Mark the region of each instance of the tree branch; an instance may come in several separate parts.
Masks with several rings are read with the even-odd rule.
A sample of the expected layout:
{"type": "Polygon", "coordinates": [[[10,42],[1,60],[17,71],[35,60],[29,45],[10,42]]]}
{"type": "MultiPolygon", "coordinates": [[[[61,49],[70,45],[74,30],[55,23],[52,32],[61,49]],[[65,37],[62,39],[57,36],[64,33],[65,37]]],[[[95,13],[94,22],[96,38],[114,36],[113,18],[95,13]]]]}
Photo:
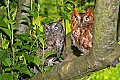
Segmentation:
{"type": "MultiPolygon", "coordinates": [[[[117,38],[116,40],[117,34],[117,23],[118,17],[119,3],[120,1],[118,0],[98,0],[96,1],[95,16],[95,25],[93,43],[93,47],[90,52],[91,53],[87,54],[84,55],[69,61],[65,62],[59,64],[54,66],[51,71],[46,73],[44,77],[39,73],[32,78],[32,80],[64,80],[68,80],[80,78],[86,75],[89,75],[93,73],[94,72],[107,67],[113,64],[114,60],[120,56],[120,45],[117,44],[117,38]]],[[[69,51],[66,51],[67,55],[72,54],[73,52],[73,51],[69,49],[71,49],[71,48],[70,44],[67,49],[69,51]]],[[[67,38],[69,39],[69,35],[67,38]]]]}

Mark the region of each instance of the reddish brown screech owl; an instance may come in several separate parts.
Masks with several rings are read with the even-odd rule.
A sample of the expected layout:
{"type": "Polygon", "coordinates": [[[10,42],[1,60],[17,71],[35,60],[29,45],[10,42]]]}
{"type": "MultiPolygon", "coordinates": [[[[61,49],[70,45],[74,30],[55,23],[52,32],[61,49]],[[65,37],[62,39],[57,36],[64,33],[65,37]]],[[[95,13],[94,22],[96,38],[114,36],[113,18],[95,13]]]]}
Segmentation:
{"type": "Polygon", "coordinates": [[[93,29],[94,21],[93,20],[94,16],[91,8],[88,9],[86,13],[78,13],[74,7],[72,14],[72,20],[71,31],[72,29],[71,37],[73,45],[79,49],[82,53],[87,53],[92,46],[92,39],[93,29]]]}

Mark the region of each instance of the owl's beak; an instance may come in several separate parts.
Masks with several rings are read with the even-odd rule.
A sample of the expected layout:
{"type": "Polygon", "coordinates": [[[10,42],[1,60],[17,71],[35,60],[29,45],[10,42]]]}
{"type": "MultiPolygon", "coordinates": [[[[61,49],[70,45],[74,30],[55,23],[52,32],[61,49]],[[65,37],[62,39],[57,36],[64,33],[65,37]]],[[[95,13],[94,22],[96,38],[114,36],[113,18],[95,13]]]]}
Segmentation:
{"type": "Polygon", "coordinates": [[[84,25],[81,23],[80,26],[81,27],[84,25]]]}

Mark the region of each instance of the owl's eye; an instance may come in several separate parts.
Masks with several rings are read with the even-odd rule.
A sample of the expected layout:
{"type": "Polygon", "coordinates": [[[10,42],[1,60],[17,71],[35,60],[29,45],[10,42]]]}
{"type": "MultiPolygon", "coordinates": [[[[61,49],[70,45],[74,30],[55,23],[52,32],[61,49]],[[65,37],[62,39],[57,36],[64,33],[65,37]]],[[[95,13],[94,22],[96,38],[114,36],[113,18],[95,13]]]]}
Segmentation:
{"type": "Polygon", "coordinates": [[[46,29],[46,32],[49,32],[49,29],[46,29]]]}
{"type": "Polygon", "coordinates": [[[58,30],[58,27],[54,27],[54,30],[58,30]]]}
{"type": "Polygon", "coordinates": [[[85,21],[89,21],[89,17],[85,17],[84,20],[85,21]]]}
{"type": "Polygon", "coordinates": [[[81,17],[77,16],[75,17],[75,21],[79,20],[80,18],[81,17]]]}

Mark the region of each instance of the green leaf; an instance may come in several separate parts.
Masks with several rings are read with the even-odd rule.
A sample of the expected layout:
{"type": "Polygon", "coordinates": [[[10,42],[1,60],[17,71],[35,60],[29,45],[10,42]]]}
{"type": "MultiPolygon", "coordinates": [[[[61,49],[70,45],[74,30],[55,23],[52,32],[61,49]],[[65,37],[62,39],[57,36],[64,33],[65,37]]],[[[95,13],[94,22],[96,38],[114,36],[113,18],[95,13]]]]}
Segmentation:
{"type": "Polygon", "coordinates": [[[30,16],[35,17],[35,19],[38,15],[37,11],[35,11],[29,10],[30,16]]]}
{"type": "Polygon", "coordinates": [[[6,66],[10,66],[12,63],[10,59],[8,58],[7,58],[3,61],[1,62],[6,66]]]}
{"type": "Polygon", "coordinates": [[[14,30],[17,28],[15,24],[11,26],[13,31],[14,30]]]}
{"type": "Polygon", "coordinates": [[[29,34],[25,33],[26,34],[17,35],[18,38],[23,41],[24,40],[31,42],[32,42],[32,40],[30,36],[29,38],[29,34]]]}
{"type": "Polygon", "coordinates": [[[20,69],[20,65],[22,64],[17,64],[12,68],[15,70],[19,70],[20,69]]]}
{"type": "Polygon", "coordinates": [[[68,19],[68,17],[65,13],[61,11],[61,13],[62,17],[66,20],[68,19]]]}
{"type": "Polygon", "coordinates": [[[23,73],[31,76],[31,74],[28,68],[26,67],[21,67],[20,69],[20,73],[23,73]]]}
{"type": "Polygon", "coordinates": [[[13,14],[12,13],[12,18],[14,21],[17,13],[17,12],[17,6],[13,14]]]}
{"type": "Polygon", "coordinates": [[[35,56],[34,57],[34,61],[32,62],[38,66],[40,65],[40,58],[35,56]]]}
{"type": "Polygon", "coordinates": [[[43,36],[38,36],[39,41],[40,41],[43,45],[45,41],[43,37],[43,36]]]}
{"type": "Polygon", "coordinates": [[[4,49],[8,49],[9,43],[6,39],[5,37],[2,41],[2,48],[4,49]]]}
{"type": "Polygon", "coordinates": [[[6,73],[2,75],[2,80],[13,80],[13,75],[9,73],[6,73]]]}
{"type": "Polygon", "coordinates": [[[25,58],[28,62],[29,63],[34,61],[34,56],[26,54],[24,54],[25,56],[25,58]]]}
{"type": "Polygon", "coordinates": [[[23,46],[22,45],[22,49],[30,50],[31,48],[31,46],[26,44],[23,46]]]}
{"type": "Polygon", "coordinates": [[[47,72],[51,70],[52,68],[52,66],[45,66],[44,68],[45,72],[47,72]]]}
{"type": "Polygon", "coordinates": [[[50,56],[51,55],[59,53],[56,51],[47,51],[45,55],[46,57],[46,58],[50,56]]]}
{"type": "Polygon", "coordinates": [[[11,71],[11,68],[5,68],[5,71],[11,71]]]}
{"type": "Polygon", "coordinates": [[[22,46],[22,41],[17,41],[15,44],[15,46],[22,46]]]}
{"type": "Polygon", "coordinates": [[[6,59],[7,56],[7,52],[4,50],[0,50],[0,62],[1,62],[6,59]]]}
{"type": "Polygon", "coordinates": [[[41,31],[37,28],[36,30],[37,34],[42,35],[43,35],[43,32],[41,31]]]}
{"type": "Polygon", "coordinates": [[[11,30],[9,29],[0,27],[0,29],[2,29],[6,34],[7,35],[10,37],[11,35],[11,30]]]}
{"type": "Polygon", "coordinates": [[[0,28],[1,26],[7,28],[7,25],[5,21],[4,20],[0,20],[0,28]]]}
{"type": "Polygon", "coordinates": [[[41,22],[48,23],[55,21],[51,18],[47,17],[46,18],[41,21],[41,22]]]}

